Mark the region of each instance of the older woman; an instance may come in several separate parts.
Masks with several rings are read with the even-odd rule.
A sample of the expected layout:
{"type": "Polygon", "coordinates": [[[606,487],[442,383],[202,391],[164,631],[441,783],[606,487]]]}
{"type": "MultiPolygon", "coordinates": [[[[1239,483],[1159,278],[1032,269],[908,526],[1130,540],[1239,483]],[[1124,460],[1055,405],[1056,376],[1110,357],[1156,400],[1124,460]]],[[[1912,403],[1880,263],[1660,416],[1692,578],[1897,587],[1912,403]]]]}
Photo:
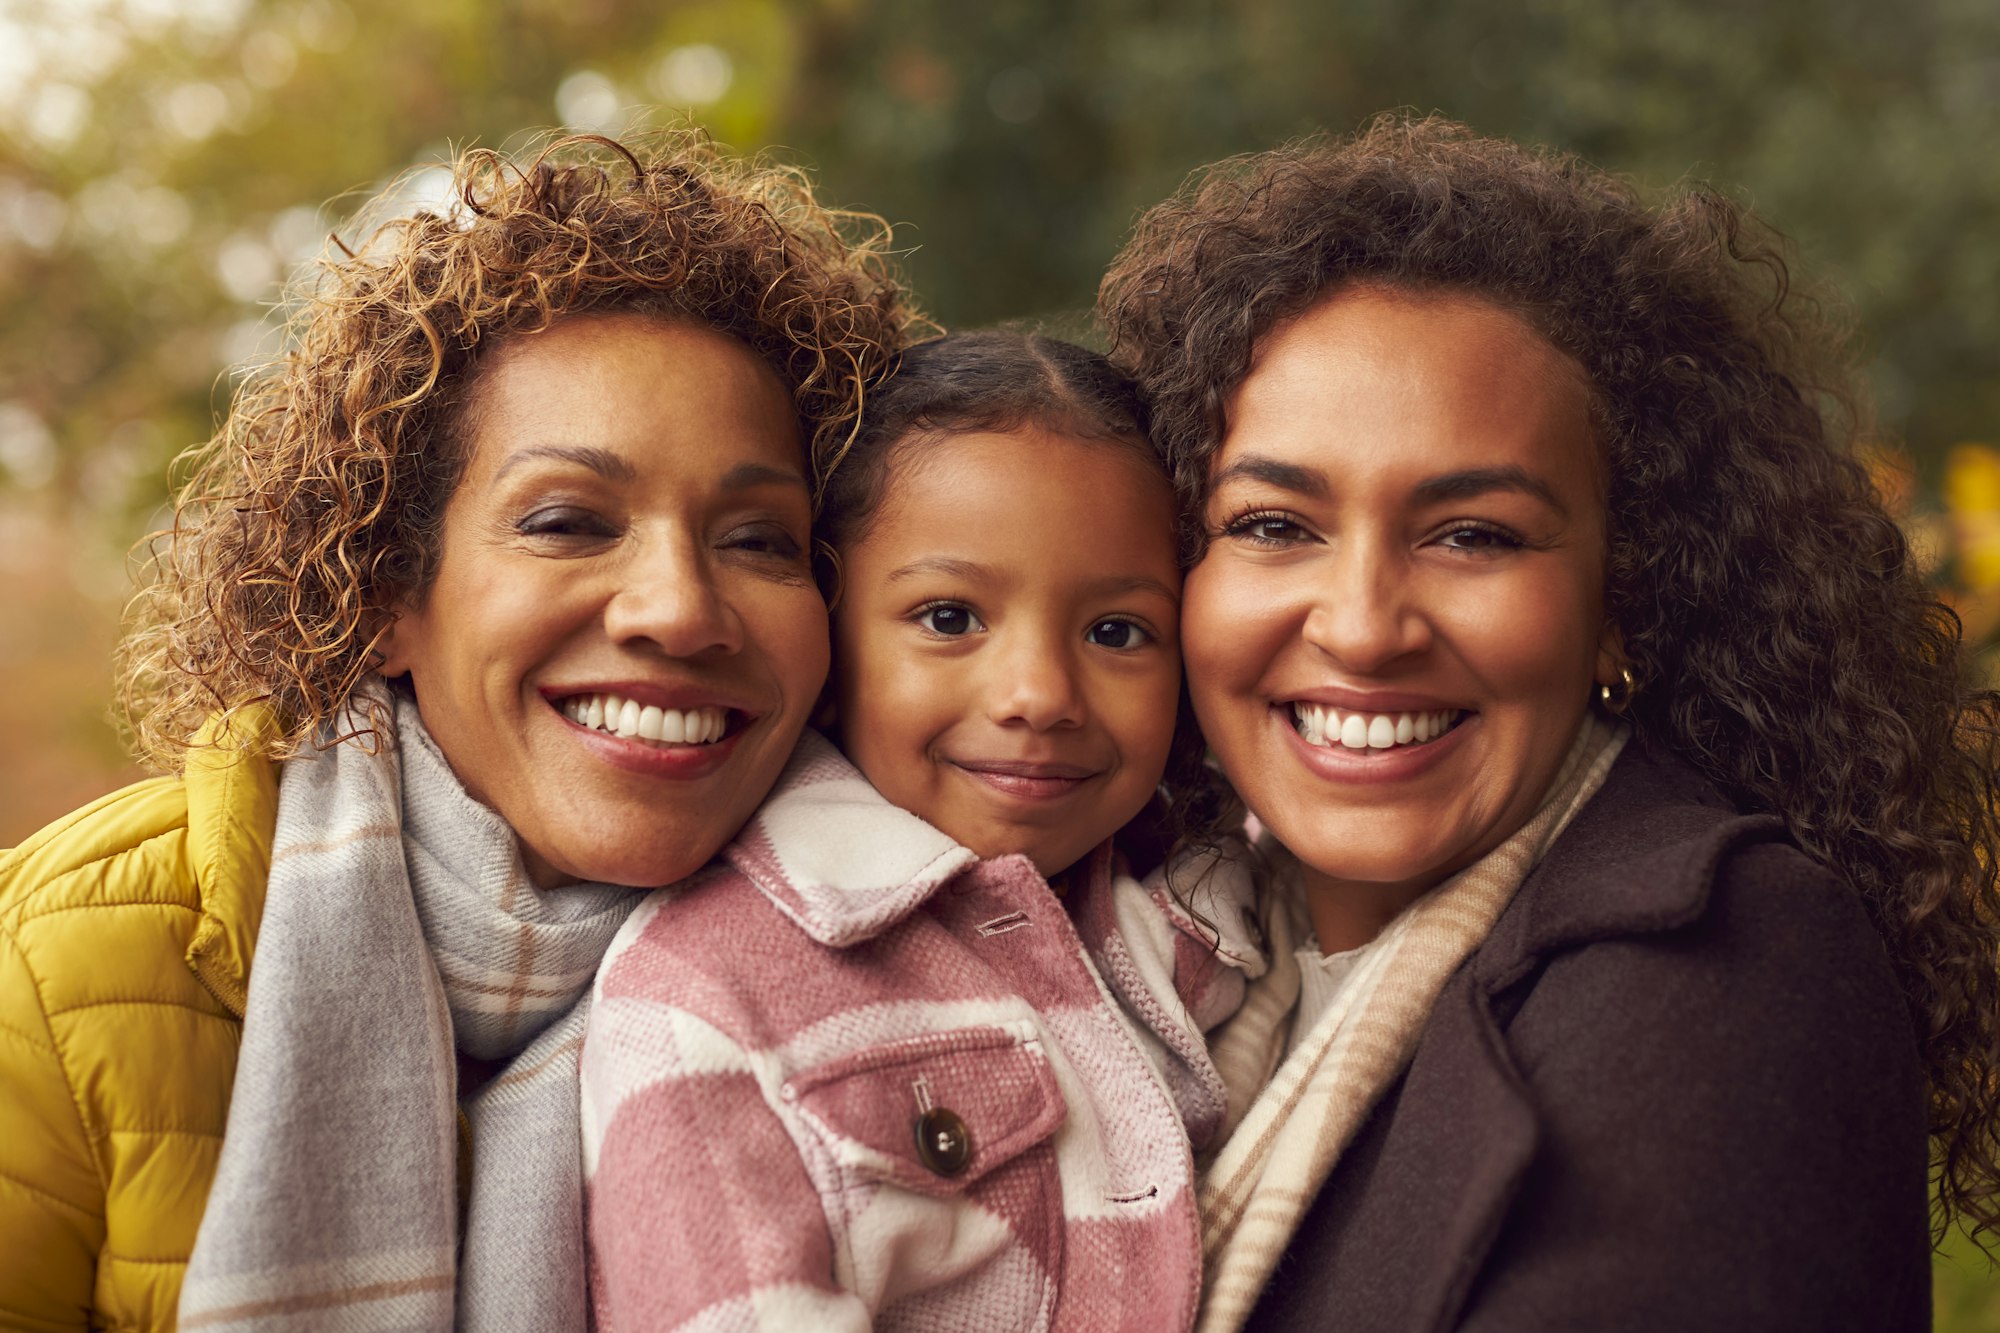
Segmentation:
{"type": "Polygon", "coordinates": [[[393,222],[318,274],[282,363],[248,382],[188,491],[128,647],[130,715],[145,754],[169,772],[59,821],[0,859],[0,1320],[24,1327],[196,1327],[584,1327],[576,1050],[596,962],[639,895],[698,868],[738,829],[776,779],[822,687],[828,656],[826,611],[810,570],[815,486],[898,344],[905,313],[867,245],[852,245],[791,175],[724,162],[697,140],[673,139],[640,156],[607,142],[564,142],[524,167],[482,151],[460,159],[454,211],[393,222]]]}
{"type": "Polygon", "coordinates": [[[1994,695],[1970,686],[1955,619],[1931,597],[1847,444],[1840,389],[1811,307],[1788,298],[1783,262],[1735,205],[1695,191],[1656,211],[1598,172],[1438,123],[1386,120],[1351,142],[1306,144],[1223,164],[1150,213],[1105,282],[1103,311],[1151,394],[1190,517],[1183,646],[1193,702],[1222,770],[1273,838],[1272,967],[1215,1048],[1240,1118],[1203,1187],[1210,1285],[1202,1327],[1922,1329],[1928,1326],[1926,1163],[1949,1214],[1992,1223],[2000,999],[1995,973],[1994,695]]]}

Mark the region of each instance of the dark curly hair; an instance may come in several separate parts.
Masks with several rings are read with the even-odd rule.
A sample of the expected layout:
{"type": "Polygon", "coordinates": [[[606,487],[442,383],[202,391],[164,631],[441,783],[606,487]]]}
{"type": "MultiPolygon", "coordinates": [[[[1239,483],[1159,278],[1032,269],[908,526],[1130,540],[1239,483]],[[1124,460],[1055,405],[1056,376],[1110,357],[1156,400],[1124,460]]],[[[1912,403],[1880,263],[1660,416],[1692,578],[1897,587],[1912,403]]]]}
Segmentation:
{"type": "MultiPolygon", "coordinates": [[[[479,367],[498,344],[577,313],[619,311],[693,320],[740,339],[765,360],[792,393],[817,484],[847,448],[868,389],[889,369],[914,317],[885,264],[887,229],[877,218],[824,210],[796,170],[724,157],[699,133],[679,130],[630,147],[595,135],[556,139],[523,165],[496,151],[468,150],[453,163],[453,207],[390,219],[307,275],[294,303],[287,351],[247,378],[217,436],[184,459],[193,468],[170,529],[150,539],[149,569],[120,659],[121,706],[142,759],[175,770],[203,719],[257,702],[272,706],[280,724],[276,755],[294,753],[352,700],[399,605],[421,600],[435,572],[444,511],[467,461],[463,422],[479,367]]],[[[376,207],[396,207],[393,187],[376,207]]]]}
{"type": "Polygon", "coordinates": [[[1147,410],[1132,379],[1105,357],[1070,342],[1011,328],[955,333],[913,344],[900,356],[896,372],[871,396],[851,446],[825,482],[820,526],[823,537],[837,549],[863,537],[881,503],[895,458],[929,437],[1012,430],[1030,425],[1129,448],[1164,472],[1167,465],[1151,444],[1147,410]]]}
{"type": "MultiPolygon", "coordinates": [[[[870,398],[851,446],[826,482],[819,533],[834,554],[863,537],[885,497],[897,460],[927,441],[973,432],[1006,432],[1029,425],[1126,449],[1167,476],[1168,465],[1153,443],[1147,407],[1134,380],[1104,356],[1069,342],[1026,331],[995,329],[954,334],[915,344],[903,353],[896,371],[870,398]]],[[[1180,852],[1218,843],[1229,822],[1229,795],[1207,763],[1205,749],[1184,684],[1162,789],[1163,805],[1127,833],[1128,850],[1141,866],[1167,858],[1169,841],[1180,852]]]]}
{"type": "Polygon", "coordinates": [[[1851,880],[1885,941],[1914,1017],[1928,1076],[1940,1228],[1956,1217],[1988,1236],[2000,1221],[2000,999],[1995,759],[2000,697],[1974,683],[1956,617],[1933,596],[1851,447],[1858,425],[1840,331],[1824,304],[1793,292],[1782,241],[1731,200],[1697,187],[1650,208],[1632,187],[1568,157],[1478,137],[1452,123],[1387,116],[1350,141],[1311,140],[1213,166],[1147,215],[1105,279],[1099,303],[1118,357],[1133,367],[1152,401],[1156,434],[1174,462],[1190,557],[1200,549],[1199,513],[1229,394],[1248,374],[1258,340],[1276,324],[1350,284],[1473,294],[1523,317],[1587,371],[1608,472],[1607,604],[1640,687],[1627,716],[1641,740],[1681,755],[1745,808],[1781,814],[1801,848],[1851,880]]]}

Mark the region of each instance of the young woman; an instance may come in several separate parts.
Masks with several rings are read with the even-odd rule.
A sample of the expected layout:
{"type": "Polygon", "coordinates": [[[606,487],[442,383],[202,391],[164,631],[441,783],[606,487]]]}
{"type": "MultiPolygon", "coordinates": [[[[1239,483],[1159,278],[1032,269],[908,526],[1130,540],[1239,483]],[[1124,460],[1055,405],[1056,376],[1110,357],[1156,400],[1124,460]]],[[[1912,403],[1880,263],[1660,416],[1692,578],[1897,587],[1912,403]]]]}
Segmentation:
{"type": "Polygon", "coordinates": [[[391,223],[317,274],[283,361],[248,381],[185,495],[127,650],[131,719],[146,755],[170,774],[103,799],[0,855],[0,1064],[8,1132],[0,1136],[0,1318],[38,1328],[204,1327],[582,1328],[586,1325],[576,1053],[596,964],[644,888],[686,876],[733,836],[778,776],[822,687],[829,652],[825,608],[809,567],[818,466],[850,435],[867,384],[892,362],[906,316],[895,289],[794,177],[728,162],[694,139],[670,139],[641,155],[604,141],[565,141],[524,166],[478,151],[457,162],[459,206],[391,223]],[[636,716],[611,732],[578,723],[575,702],[616,694],[636,716]]]}
{"type": "Polygon", "coordinates": [[[1223,770],[1273,839],[1272,967],[1214,1049],[1249,1106],[1202,1189],[1210,1281],[1202,1327],[1537,1328],[1921,1329],[1928,1326],[1926,1163],[1949,1215],[1992,1222],[2000,1107],[1993,695],[1972,685],[1953,617],[1933,599],[1847,445],[1841,378],[1812,309],[1790,299],[1779,255],[1735,205],[1696,191],[1655,210],[1590,168],[1432,122],[1386,120],[1350,142],[1304,144],[1220,165],[1148,215],[1105,282],[1102,311],[1146,389],[1180,484],[1192,557],[1182,623],[1194,707],[1223,770]]]}

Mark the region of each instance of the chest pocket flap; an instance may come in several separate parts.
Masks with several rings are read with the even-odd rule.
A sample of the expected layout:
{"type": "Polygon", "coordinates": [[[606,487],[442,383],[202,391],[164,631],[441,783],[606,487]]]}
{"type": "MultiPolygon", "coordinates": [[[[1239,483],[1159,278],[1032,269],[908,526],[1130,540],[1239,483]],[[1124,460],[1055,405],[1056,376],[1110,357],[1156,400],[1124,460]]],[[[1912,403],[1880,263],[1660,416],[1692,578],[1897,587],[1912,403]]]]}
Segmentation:
{"type": "Polygon", "coordinates": [[[846,1174],[883,1181],[935,1198],[960,1193],[1003,1164],[1049,1138],[1066,1117],[1067,1107],[1038,1037],[1026,1023],[958,1028],[873,1045],[804,1071],[783,1085],[783,1095],[814,1123],[846,1174]]]}

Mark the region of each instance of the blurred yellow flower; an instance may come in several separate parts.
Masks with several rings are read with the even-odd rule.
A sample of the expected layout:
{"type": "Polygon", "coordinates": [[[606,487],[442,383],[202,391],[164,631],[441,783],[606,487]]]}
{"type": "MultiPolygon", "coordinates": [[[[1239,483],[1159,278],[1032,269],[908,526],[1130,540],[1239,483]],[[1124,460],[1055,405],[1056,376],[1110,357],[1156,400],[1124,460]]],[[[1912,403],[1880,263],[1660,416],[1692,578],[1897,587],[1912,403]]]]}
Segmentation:
{"type": "Polygon", "coordinates": [[[1969,592],[1984,593],[2000,588],[2000,450],[1984,444],[1962,444],[1952,448],[1947,457],[1943,499],[1951,521],[1955,549],[1957,582],[1969,592]]]}

